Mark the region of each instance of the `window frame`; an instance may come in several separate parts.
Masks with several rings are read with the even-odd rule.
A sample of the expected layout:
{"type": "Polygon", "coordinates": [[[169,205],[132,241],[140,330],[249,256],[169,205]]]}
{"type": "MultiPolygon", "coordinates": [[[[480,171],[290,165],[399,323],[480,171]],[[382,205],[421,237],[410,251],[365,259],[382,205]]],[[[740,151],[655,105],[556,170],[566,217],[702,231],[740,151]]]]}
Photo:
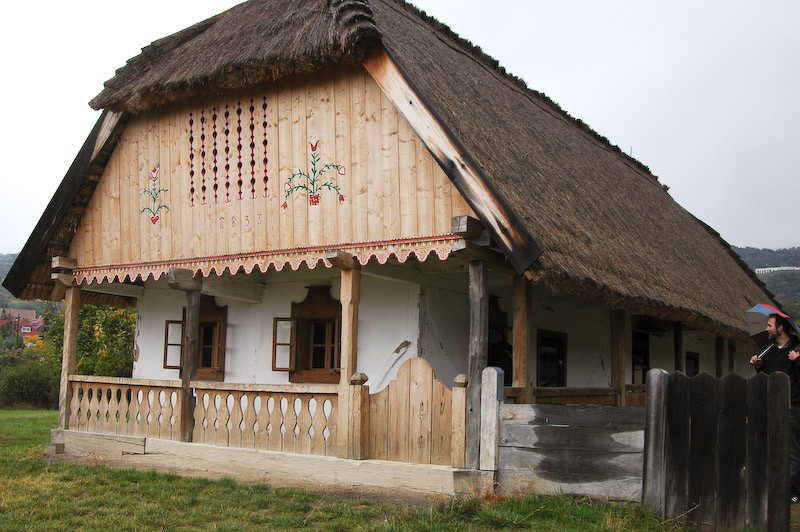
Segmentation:
{"type": "Polygon", "coordinates": [[[330,284],[320,286],[307,286],[308,292],[304,300],[298,303],[291,302],[291,317],[274,317],[273,322],[273,352],[272,365],[273,371],[288,371],[289,381],[293,383],[338,383],[340,379],[341,351],[341,302],[333,298],[330,293],[330,284]],[[290,367],[283,367],[278,364],[277,355],[278,347],[287,346],[286,342],[277,342],[278,323],[292,321],[292,329],[290,341],[290,367]],[[312,338],[314,324],[326,323],[325,341],[315,346],[324,348],[325,368],[313,368],[313,349],[315,345],[312,338]],[[332,331],[327,327],[333,324],[332,331]]]}
{"type": "MultiPolygon", "coordinates": [[[[227,319],[227,306],[221,306],[217,304],[213,296],[202,295],[200,303],[199,318],[200,335],[198,339],[199,345],[196,369],[196,380],[224,381],[227,319]],[[212,351],[211,365],[207,367],[201,367],[203,356],[202,333],[203,327],[214,327],[211,344],[205,347],[211,347],[212,351]]],[[[186,310],[184,306],[182,321],[172,320],[166,320],[165,325],[164,356],[163,365],[164,369],[179,369],[182,373],[184,362],[183,330],[186,323],[186,310]],[[181,343],[169,342],[169,324],[181,323],[181,343]],[[168,349],[180,344],[180,366],[168,364],[168,349]]]]}
{"type": "Polygon", "coordinates": [[[537,329],[537,352],[536,357],[537,369],[536,382],[537,387],[567,387],[567,354],[568,352],[567,333],[542,329],[537,329]],[[542,383],[542,338],[553,338],[560,342],[563,349],[557,349],[557,353],[560,354],[563,361],[562,367],[563,383],[555,385],[547,385],[542,383]]]}

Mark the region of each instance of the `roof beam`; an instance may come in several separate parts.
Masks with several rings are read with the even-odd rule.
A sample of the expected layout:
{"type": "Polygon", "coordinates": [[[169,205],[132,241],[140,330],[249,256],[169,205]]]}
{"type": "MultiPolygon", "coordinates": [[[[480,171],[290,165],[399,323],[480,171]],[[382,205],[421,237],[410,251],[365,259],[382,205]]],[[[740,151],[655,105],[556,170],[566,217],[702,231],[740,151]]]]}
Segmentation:
{"type": "Polygon", "coordinates": [[[402,114],[473,210],[484,224],[518,273],[526,271],[543,251],[513,210],[494,188],[477,163],[460,142],[456,136],[435,113],[383,46],[377,46],[362,64],[389,99],[402,114]]]}

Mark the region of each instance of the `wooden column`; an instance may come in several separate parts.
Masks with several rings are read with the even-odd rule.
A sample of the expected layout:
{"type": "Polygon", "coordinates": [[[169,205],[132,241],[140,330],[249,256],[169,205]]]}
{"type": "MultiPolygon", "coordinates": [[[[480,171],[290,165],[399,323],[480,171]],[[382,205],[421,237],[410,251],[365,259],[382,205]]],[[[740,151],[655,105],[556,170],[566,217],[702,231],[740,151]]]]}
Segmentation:
{"type": "Polygon", "coordinates": [[[200,345],[199,336],[199,317],[201,294],[203,287],[203,277],[195,278],[191,270],[171,268],[167,276],[168,285],[172,288],[186,292],[186,317],[183,329],[182,350],[182,366],[181,370],[182,392],[183,399],[181,413],[181,441],[191,442],[194,428],[194,400],[191,382],[196,376],[200,345]]]}
{"type": "Polygon", "coordinates": [[[681,322],[674,322],[673,325],[674,355],[674,371],[684,371],[683,356],[683,326],[681,322]]]}
{"type": "Polygon", "coordinates": [[[728,341],[728,368],[729,372],[736,372],[737,368],[736,351],[736,340],[730,339],[728,341]]]}
{"type": "Polygon", "coordinates": [[[625,315],[624,310],[618,309],[610,309],[610,316],[611,348],[611,387],[615,389],[618,396],[618,406],[627,406],[627,401],[625,382],[626,377],[625,358],[625,315]]]}
{"type": "Polygon", "coordinates": [[[478,469],[480,457],[481,417],[481,379],[482,371],[488,364],[488,277],[486,263],[482,261],[469,262],[470,329],[469,334],[468,373],[466,423],[466,451],[465,466],[469,469],[478,469]]]}
{"type": "Polygon", "coordinates": [[[339,456],[354,458],[362,455],[362,446],[364,442],[360,441],[361,430],[364,426],[362,412],[357,416],[352,415],[355,408],[364,408],[364,402],[355,402],[351,390],[351,379],[357,371],[358,308],[360,303],[361,275],[360,267],[353,257],[340,250],[328,252],[326,258],[341,270],[340,300],[342,307],[340,364],[340,378],[338,396],[339,419],[338,436],[339,456]]]}
{"type": "Polygon", "coordinates": [[[199,318],[201,294],[199,290],[188,290],[186,294],[186,319],[183,331],[183,358],[181,372],[182,391],[181,416],[181,441],[191,442],[194,428],[194,408],[195,404],[191,382],[196,376],[200,345],[199,336],[199,318]]]}
{"type": "Polygon", "coordinates": [[[718,378],[722,376],[725,372],[723,368],[724,352],[724,339],[720,336],[715,336],[715,374],[718,378]]]}
{"type": "Polygon", "coordinates": [[[529,288],[527,279],[523,276],[514,276],[512,288],[513,296],[512,300],[513,310],[512,341],[512,348],[513,374],[512,386],[525,389],[520,401],[526,404],[532,403],[532,387],[530,381],[529,356],[529,288]]]}
{"type": "Polygon", "coordinates": [[[65,292],[65,317],[63,339],[61,376],[60,380],[58,429],[69,429],[69,406],[72,399],[72,388],[68,377],[75,373],[77,347],[78,327],[80,304],[80,289],[75,286],[68,286],[65,292]]]}

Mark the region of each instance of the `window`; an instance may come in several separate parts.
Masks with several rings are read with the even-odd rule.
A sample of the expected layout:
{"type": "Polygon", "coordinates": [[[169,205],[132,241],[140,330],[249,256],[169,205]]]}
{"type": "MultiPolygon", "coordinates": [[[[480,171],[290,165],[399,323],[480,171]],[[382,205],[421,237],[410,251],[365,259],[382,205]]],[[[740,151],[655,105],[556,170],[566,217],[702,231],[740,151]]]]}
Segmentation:
{"type": "Polygon", "coordinates": [[[686,352],[686,376],[692,377],[698,375],[699,371],[699,353],[693,352],[686,352]]]}
{"type": "Polygon", "coordinates": [[[31,327],[29,326],[21,326],[21,332],[24,333],[30,333],[31,331],[31,327]]]}
{"type": "MultiPolygon", "coordinates": [[[[197,366],[197,380],[224,381],[224,376],[227,315],[227,306],[218,306],[212,296],[201,296],[199,319],[199,358],[197,366]]],[[[165,346],[163,367],[169,369],[181,369],[183,364],[183,329],[186,319],[186,311],[184,307],[182,321],[168,320],[165,325],[165,346]]]]}
{"type": "Polygon", "coordinates": [[[300,303],[292,303],[291,318],[275,317],[273,324],[273,355],[272,370],[277,371],[289,371],[289,382],[339,383],[339,377],[341,342],[341,303],[330,296],[330,286],[309,286],[306,298],[300,303]]]}
{"type": "Polygon", "coordinates": [[[649,369],[649,333],[638,331],[633,331],[632,336],[632,384],[646,384],[646,374],[649,369]]]}
{"type": "Polygon", "coordinates": [[[537,385],[541,387],[566,387],[566,359],[567,335],[563,333],[543,330],[539,330],[537,342],[537,385]]]}

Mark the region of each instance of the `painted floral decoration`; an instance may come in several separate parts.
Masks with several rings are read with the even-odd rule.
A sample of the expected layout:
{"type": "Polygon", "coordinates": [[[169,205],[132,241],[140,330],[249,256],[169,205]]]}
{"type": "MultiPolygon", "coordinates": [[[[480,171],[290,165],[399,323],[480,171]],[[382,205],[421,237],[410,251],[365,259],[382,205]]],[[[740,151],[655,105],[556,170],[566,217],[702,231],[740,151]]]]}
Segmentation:
{"type": "Polygon", "coordinates": [[[159,212],[164,208],[168,213],[170,209],[166,204],[160,203],[159,197],[161,193],[169,190],[165,188],[160,188],[159,179],[159,167],[154,167],[150,172],[150,179],[149,188],[145,188],[140,192],[140,196],[147,194],[151,200],[151,204],[142,208],[140,213],[150,213],[150,220],[152,224],[156,224],[160,218],[159,212]]]}
{"type": "Polygon", "coordinates": [[[345,196],[341,193],[340,186],[330,181],[323,181],[322,177],[325,172],[330,169],[335,169],[340,176],[346,175],[345,166],[334,163],[329,163],[317,169],[320,157],[317,152],[319,144],[319,140],[314,143],[309,143],[312,152],[311,159],[311,173],[309,174],[300,170],[292,174],[284,185],[285,195],[285,200],[281,207],[284,209],[288,209],[288,199],[295,191],[302,190],[307,191],[308,195],[309,205],[314,206],[319,205],[321,191],[324,189],[334,190],[338,197],[339,202],[345,202],[345,196]]]}

